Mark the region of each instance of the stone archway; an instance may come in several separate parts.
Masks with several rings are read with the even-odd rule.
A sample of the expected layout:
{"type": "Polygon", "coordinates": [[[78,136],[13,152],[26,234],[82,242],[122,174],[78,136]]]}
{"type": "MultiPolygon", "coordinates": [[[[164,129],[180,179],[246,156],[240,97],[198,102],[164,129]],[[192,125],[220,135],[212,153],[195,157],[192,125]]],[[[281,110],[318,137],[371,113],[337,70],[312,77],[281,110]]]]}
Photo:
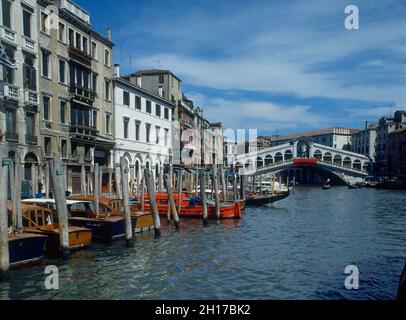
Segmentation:
{"type": "Polygon", "coordinates": [[[323,157],[323,161],[326,162],[330,162],[330,164],[333,160],[332,155],[330,152],[326,152],[323,157]]]}
{"type": "Polygon", "coordinates": [[[265,166],[268,166],[272,164],[273,163],[273,159],[272,155],[266,155],[265,160],[265,166]]]}
{"type": "Polygon", "coordinates": [[[283,162],[283,158],[284,160],[282,153],[279,152],[275,154],[275,163],[278,163],[283,162]]]}
{"type": "Polygon", "coordinates": [[[322,152],[320,150],[316,150],[313,155],[313,157],[317,159],[318,160],[322,160],[323,158],[322,152]]]}
{"type": "Polygon", "coordinates": [[[264,163],[263,159],[261,157],[257,157],[257,168],[262,168],[264,164],[264,163]]]}

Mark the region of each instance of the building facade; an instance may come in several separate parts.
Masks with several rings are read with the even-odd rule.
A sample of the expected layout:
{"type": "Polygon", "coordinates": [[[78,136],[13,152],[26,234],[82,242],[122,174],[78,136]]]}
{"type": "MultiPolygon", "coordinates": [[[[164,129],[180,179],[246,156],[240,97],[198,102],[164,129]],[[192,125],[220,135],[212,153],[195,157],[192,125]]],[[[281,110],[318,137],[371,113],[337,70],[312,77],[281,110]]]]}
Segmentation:
{"type": "Polygon", "coordinates": [[[31,180],[31,166],[42,158],[39,137],[39,90],[38,81],[39,77],[38,68],[39,62],[38,47],[37,13],[36,0],[19,1],[1,0],[1,14],[0,41],[8,57],[16,64],[16,69],[9,68],[0,66],[0,75],[2,94],[0,98],[0,143],[7,143],[10,158],[15,161],[18,154],[26,170],[23,179],[31,180]]]}
{"type": "MultiPolygon", "coordinates": [[[[314,142],[338,149],[347,151],[351,151],[352,135],[359,131],[359,130],[347,128],[328,128],[326,129],[314,130],[282,136],[275,137],[271,137],[270,142],[270,147],[272,147],[284,144],[294,139],[305,137],[311,138],[314,142]]],[[[262,137],[261,141],[266,140],[265,137],[262,137]]]]}
{"type": "Polygon", "coordinates": [[[396,111],[393,117],[382,117],[379,121],[377,128],[377,134],[375,148],[376,159],[374,169],[375,173],[379,175],[384,175],[388,174],[390,170],[390,166],[388,157],[390,153],[388,150],[389,136],[396,131],[402,129],[406,124],[406,111],[400,111],[396,111]]]}
{"type": "Polygon", "coordinates": [[[371,161],[375,162],[375,145],[377,134],[377,124],[371,124],[367,122],[364,130],[357,132],[352,135],[352,151],[356,153],[362,154],[366,156],[371,159],[371,161]]]}
{"type": "Polygon", "coordinates": [[[117,164],[122,156],[126,156],[130,164],[134,166],[136,176],[141,177],[140,169],[144,168],[152,168],[157,175],[165,164],[172,163],[172,114],[175,107],[174,103],[140,87],[126,79],[120,78],[118,71],[114,80],[114,105],[115,139],[115,161],[117,164]]]}

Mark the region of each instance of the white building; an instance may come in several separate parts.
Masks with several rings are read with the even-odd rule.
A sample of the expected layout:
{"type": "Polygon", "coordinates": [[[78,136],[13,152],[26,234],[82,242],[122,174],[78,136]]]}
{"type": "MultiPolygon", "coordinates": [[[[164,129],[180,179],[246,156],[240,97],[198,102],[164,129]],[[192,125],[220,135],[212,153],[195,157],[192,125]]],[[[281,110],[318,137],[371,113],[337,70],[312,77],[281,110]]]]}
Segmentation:
{"type": "Polygon", "coordinates": [[[114,103],[115,143],[114,162],[118,164],[122,155],[126,156],[130,164],[135,170],[135,174],[140,178],[139,171],[146,167],[153,169],[156,175],[163,166],[163,165],[172,161],[171,138],[172,113],[175,105],[171,102],[132,83],[119,77],[119,67],[116,65],[116,76],[113,81],[114,85],[114,103]]]}
{"type": "Polygon", "coordinates": [[[292,134],[286,136],[276,137],[272,137],[270,143],[271,147],[272,147],[284,144],[292,140],[303,137],[309,137],[316,143],[332,147],[337,149],[349,151],[351,150],[352,136],[360,130],[346,128],[329,128],[323,129],[315,130],[292,134]]]}
{"type": "MultiPolygon", "coordinates": [[[[16,65],[16,70],[0,66],[0,143],[7,143],[10,158],[15,161],[17,153],[21,156],[24,166],[31,166],[31,162],[37,162],[41,155],[38,139],[39,132],[38,128],[39,124],[38,51],[37,12],[35,0],[20,1],[4,0],[0,2],[0,41],[9,59],[16,65]]],[[[26,170],[23,179],[29,179],[30,170],[26,170]]]]}
{"type": "Polygon", "coordinates": [[[356,153],[362,154],[368,157],[373,161],[375,160],[375,145],[377,134],[377,125],[366,123],[365,130],[360,131],[353,134],[352,139],[352,151],[356,153]]]}

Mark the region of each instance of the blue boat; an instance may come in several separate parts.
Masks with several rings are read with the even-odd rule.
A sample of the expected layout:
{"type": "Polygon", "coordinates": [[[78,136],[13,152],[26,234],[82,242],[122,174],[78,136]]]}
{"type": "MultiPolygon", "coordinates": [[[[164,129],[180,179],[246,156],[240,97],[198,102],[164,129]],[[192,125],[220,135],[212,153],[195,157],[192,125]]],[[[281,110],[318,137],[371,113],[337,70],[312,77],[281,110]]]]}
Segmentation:
{"type": "Polygon", "coordinates": [[[15,268],[34,264],[39,263],[43,260],[47,236],[26,233],[18,234],[9,235],[9,249],[10,267],[15,268]]]}

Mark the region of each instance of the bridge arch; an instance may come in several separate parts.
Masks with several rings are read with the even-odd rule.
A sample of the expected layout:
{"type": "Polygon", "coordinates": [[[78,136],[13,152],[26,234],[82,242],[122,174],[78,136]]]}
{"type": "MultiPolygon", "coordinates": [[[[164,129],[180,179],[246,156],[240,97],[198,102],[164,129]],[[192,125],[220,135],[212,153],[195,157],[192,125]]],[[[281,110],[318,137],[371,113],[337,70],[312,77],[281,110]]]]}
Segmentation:
{"type": "Polygon", "coordinates": [[[362,165],[360,160],[358,159],[356,159],[353,163],[352,167],[355,169],[360,170],[361,170],[362,165]]]}
{"type": "Polygon", "coordinates": [[[287,161],[293,159],[293,152],[290,150],[286,150],[284,156],[284,160],[287,161]]]}
{"type": "Polygon", "coordinates": [[[333,163],[338,165],[342,165],[342,159],[341,155],[337,154],[338,155],[335,155],[333,162],[333,163]]]}
{"type": "Polygon", "coordinates": [[[330,164],[333,160],[332,155],[330,152],[326,152],[323,156],[323,161],[326,162],[330,162],[330,164]]]}
{"type": "Polygon", "coordinates": [[[315,150],[314,155],[313,153],[313,157],[319,160],[322,160],[323,158],[322,152],[319,150],[315,150]]]}
{"type": "Polygon", "coordinates": [[[266,155],[265,160],[265,166],[267,166],[273,163],[274,162],[273,159],[272,155],[268,155],[270,154],[266,155]]]}
{"type": "Polygon", "coordinates": [[[282,154],[283,153],[279,152],[275,154],[275,163],[278,163],[283,162],[283,158],[284,159],[282,154]]]}
{"type": "Polygon", "coordinates": [[[257,168],[262,168],[264,166],[264,162],[262,158],[261,157],[257,157],[257,161],[256,159],[257,164],[257,168]]]}
{"type": "Polygon", "coordinates": [[[352,167],[352,163],[351,158],[348,157],[344,158],[343,165],[343,166],[347,168],[351,168],[352,167]]]}

